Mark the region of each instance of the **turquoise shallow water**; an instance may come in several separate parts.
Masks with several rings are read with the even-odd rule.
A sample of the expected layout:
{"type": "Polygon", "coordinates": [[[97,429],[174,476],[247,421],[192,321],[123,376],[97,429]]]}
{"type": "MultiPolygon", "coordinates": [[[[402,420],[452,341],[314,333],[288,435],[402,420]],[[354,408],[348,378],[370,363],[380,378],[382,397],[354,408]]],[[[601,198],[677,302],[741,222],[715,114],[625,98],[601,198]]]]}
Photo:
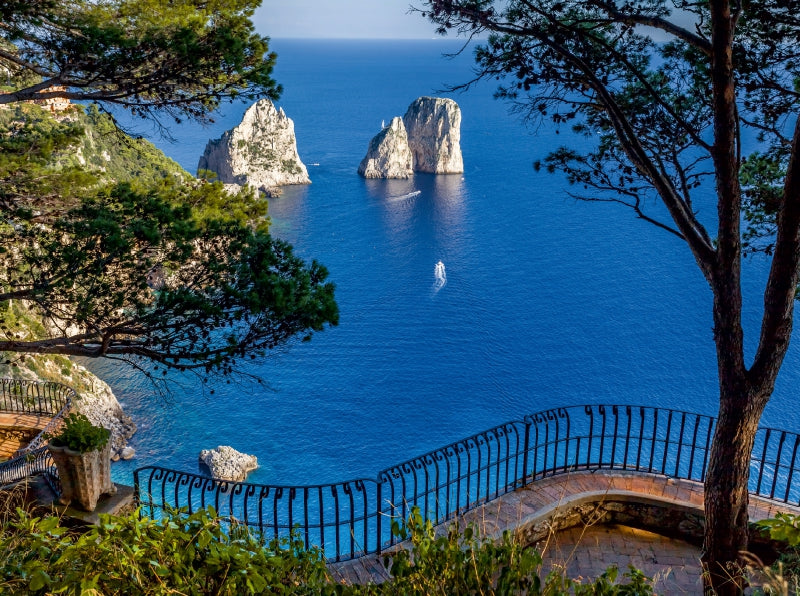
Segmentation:
{"type": "MultiPolygon", "coordinates": [[[[132,371],[97,362],[90,365],[109,381],[141,429],[132,442],[138,458],[114,466],[115,479],[130,483],[133,468],[151,463],[195,472],[199,450],[223,444],[257,455],[262,466],[249,477],[253,482],[314,483],[374,475],[380,469],[509,419],[554,406],[587,403],[646,404],[714,414],[716,409],[716,368],[711,329],[711,295],[684,244],[613,206],[574,202],[560,176],[534,172],[531,163],[562,142],[577,142],[547,126],[527,128],[482,84],[464,94],[450,94],[462,107],[463,176],[418,175],[408,181],[365,181],[355,171],[381,121],[403,113],[414,98],[471,78],[470,56],[444,59],[442,53],[457,48],[452,42],[275,41],[273,45],[280,55],[276,75],[286,89],[280,104],[295,123],[300,155],[308,166],[313,185],[287,189],[283,196],[270,202],[273,233],[289,240],[304,258],[316,258],[329,268],[341,310],[341,325],[315,336],[310,343],[291,345],[252,365],[251,372],[264,378],[267,385],[223,384],[212,396],[191,379],[181,380],[167,401],[132,371]],[[446,268],[447,284],[436,290],[435,266],[440,259],[446,268]]],[[[155,141],[192,172],[206,142],[237,123],[245,106],[235,105],[208,129],[186,123],[171,130],[176,142],[155,141]]],[[[787,358],[765,423],[790,430],[800,429],[794,407],[800,362],[796,340],[787,358]]],[[[765,263],[755,258],[745,263],[746,332],[751,340],[758,327],[765,263]]],[[[714,213],[707,196],[695,199],[706,222],[714,213]]]]}

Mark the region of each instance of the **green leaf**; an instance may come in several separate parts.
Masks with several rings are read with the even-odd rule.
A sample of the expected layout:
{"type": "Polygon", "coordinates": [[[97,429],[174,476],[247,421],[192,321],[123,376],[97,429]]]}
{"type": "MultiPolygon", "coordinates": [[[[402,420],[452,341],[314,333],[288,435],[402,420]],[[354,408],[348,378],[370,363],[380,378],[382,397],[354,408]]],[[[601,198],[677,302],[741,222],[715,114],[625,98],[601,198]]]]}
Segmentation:
{"type": "Polygon", "coordinates": [[[45,588],[51,583],[51,579],[45,571],[39,569],[34,572],[31,576],[28,586],[31,591],[34,592],[41,590],[45,588]]]}

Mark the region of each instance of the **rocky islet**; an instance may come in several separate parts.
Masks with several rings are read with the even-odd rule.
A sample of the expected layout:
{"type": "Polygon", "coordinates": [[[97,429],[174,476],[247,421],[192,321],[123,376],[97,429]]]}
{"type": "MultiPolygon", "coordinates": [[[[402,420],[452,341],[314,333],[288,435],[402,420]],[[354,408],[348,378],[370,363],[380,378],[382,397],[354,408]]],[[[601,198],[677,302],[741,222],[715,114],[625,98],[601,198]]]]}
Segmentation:
{"type": "Polygon", "coordinates": [[[383,128],[370,142],[369,148],[366,156],[359,165],[358,173],[366,178],[380,178],[405,179],[413,176],[413,158],[405,126],[402,118],[394,117],[389,126],[383,128]]]}
{"type": "Polygon", "coordinates": [[[202,450],[199,455],[199,462],[208,469],[212,478],[222,480],[240,482],[245,480],[248,473],[258,467],[258,462],[256,457],[238,451],[230,446],[219,446],[215,449],[209,450],[202,450]]]}
{"type": "Polygon", "coordinates": [[[449,98],[420,97],[411,103],[402,119],[395,116],[388,127],[384,127],[370,142],[367,154],[359,166],[358,173],[366,178],[402,179],[411,177],[416,172],[439,174],[463,173],[463,159],[460,147],[460,134],[461,112],[456,102],[449,98]]]}
{"type": "Polygon", "coordinates": [[[270,196],[279,194],[279,188],[288,185],[311,184],[307,169],[298,154],[293,122],[282,109],[277,109],[269,99],[261,99],[247,109],[240,124],[224,133],[221,138],[209,141],[199,161],[198,170],[206,170],[215,173],[218,180],[225,184],[253,187],[270,196]]]}

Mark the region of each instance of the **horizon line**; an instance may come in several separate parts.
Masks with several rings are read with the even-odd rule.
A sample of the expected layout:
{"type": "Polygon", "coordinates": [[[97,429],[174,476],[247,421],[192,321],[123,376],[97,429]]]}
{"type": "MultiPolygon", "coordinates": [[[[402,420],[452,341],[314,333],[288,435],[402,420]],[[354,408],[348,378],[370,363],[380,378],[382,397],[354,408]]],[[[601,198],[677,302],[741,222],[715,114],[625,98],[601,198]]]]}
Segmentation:
{"type": "MultiPolygon", "coordinates": [[[[330,37],[306,37],[290,36],[282,37],[267,35],[270,41],[456,41],[462,43],[469,43],[471,40],[464,38],[443,36],[425,37],[330,37]]],[[[483,41],[483,38],[478,38],[474,41],[483,41]]]]}

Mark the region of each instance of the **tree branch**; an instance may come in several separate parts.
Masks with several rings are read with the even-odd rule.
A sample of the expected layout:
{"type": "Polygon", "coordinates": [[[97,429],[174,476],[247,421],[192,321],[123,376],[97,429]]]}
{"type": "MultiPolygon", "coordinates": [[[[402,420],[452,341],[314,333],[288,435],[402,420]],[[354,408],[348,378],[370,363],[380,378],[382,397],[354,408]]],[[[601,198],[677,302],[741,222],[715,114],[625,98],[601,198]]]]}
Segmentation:
{"type": "Polygon", "coordinates": [[[764,312],[758,348],[749,375],[753,383],[758,384],[769,378],[774,378],[783,361],[791,336],[794,306],[798,281],[798,267],[800,267],[800,118],[795,125],[791,153],[783,190],[782,204],[779,210],[775,248],[764,297],[764,312]]]}
{"type": "Polygon", "coordinates": [[[586,4],[606,11],[610,18],[610,22],[621,22],[625,24],[646,26],[661,30],[683,41],[707,55],[711,55],[711,44],[709,40],[661,17],[638,14],[624,13],[618,10],[615,3],[604,0],[585,0],[586,4]]]}
{"type": "Polygon", "coordinates": [[[676,236],[682,240],[686,240],[685,236],[677,229],[669,225],[646,214],[642,211],[639,199],[633,203],[630,203],[621,199],[594,197],[588,197],[571,193],[567,193],[573,198],[585,202],[593,202],[612,203],[621,205],[631,209],[636,213],[637,217],[676,236]]]}

